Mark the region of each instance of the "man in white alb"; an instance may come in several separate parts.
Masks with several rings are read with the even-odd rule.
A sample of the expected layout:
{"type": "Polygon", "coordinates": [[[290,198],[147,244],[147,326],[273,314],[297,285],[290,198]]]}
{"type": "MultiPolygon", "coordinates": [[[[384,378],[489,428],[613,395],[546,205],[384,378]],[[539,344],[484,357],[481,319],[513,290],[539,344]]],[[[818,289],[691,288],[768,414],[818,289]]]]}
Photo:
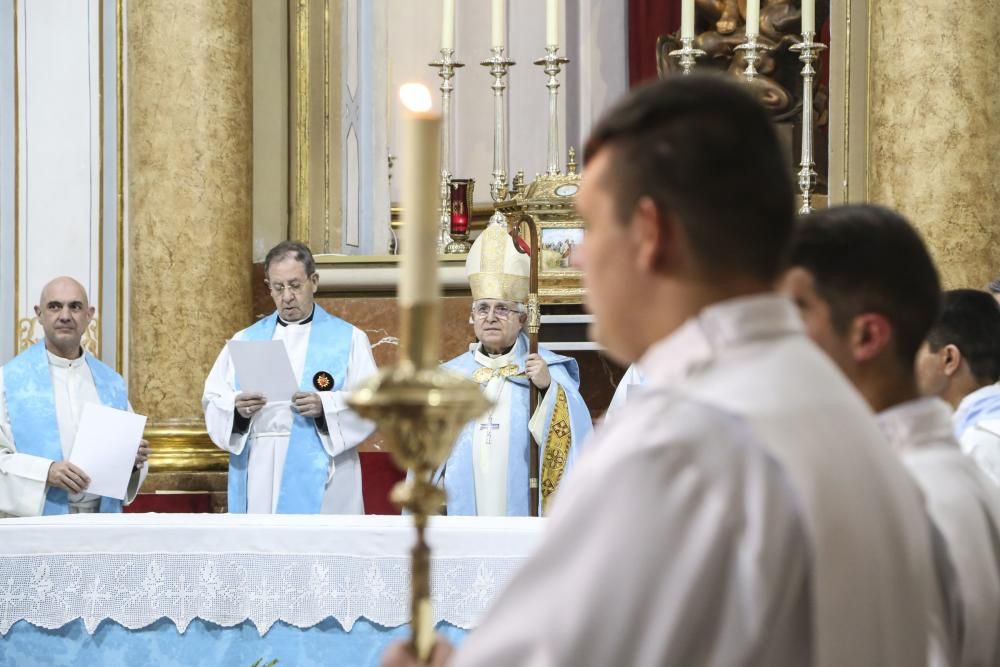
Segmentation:
{"type": "Polygon", "coordinates": [[[928,512],[945,544],[935,555],[943,576],[953,568],[955,577],[942,576],[942,612],[934,627],[943,631],[932,636],[932,664],[1000,665],[1000,541],[1000,490],[961,449],[951,430],[951,408],[938,397],[921,397],[915,376],[914,359],[941,306],[940,283],[932,259],[916,231],[900,215],[878,206],[856,205],[823,209],[799,221],[780,288],[799,305],[807,331],[860,391],[878,416],[884,432],[925,492],[928,512]]]}
{"type": "Polygon", "coordinates": [[[207,379],[202,401],[208,433],[216,445],[230,453],[228,497],[229,512],[363,514],[360,461],[356,448],[374,429],[374,425],[349,409],[345,401],[353,387],[377,371],[366,333],[330,314],[313,302],[319,283],[312,254],[304,244],[286,241],[271,249],[265,260],[265,277],[277,311],[234,335],[234,340],[283,340],[301,390],[291,396],[268,396],[240,392],[228,346],[222,350],[207,379]]]}
{"type": "MultiPolygon", "coordinates": [[[[792,183],[769,115],[744,88],[714,76],[674,77],[634,91],[597,124],[586,149],[586,167],[576,203],[587,229],[575,261],[583,269],[587,304],[595,316],[594,337],[621,363],[639,362],[647,383],[614,421],[596,431],[593,442],[557,497],[542,542],[455,656],[452,665],[610,666],[760,665],[913,667],[926,659],[926,613],[932,601],[930,543],[920,492],[886,443],[871,412],[838,371],[806,337],[794,305],[770,291],[794,223],[792,183]]],[[[405,647],[395,646],[383,661],[388,665],[414,664],[405,647]]],[[[433,660],[444,665],[449,648],[441,641],[433,660]]]]}
{"type": "Polygon", "coordinates": [[[970,455],[993,481],[1000,485],[1000,368],[1000,307],[989,293],[971,289],[956,289],[945,292],[940,316],[931,329],[917,357],[918,380],[923,394],[938,396],[954,407],[953,429],[963,451],[970,455]]]}
{"type": "MultiPolygon", "coordinates": [[[[91,480],[86,471],[68,461],[85,404],[93,403],[124,410],[129,409],[125,382],[115,371],[82,349],[81,340],[95,312],[82,285],[72,278],[59,277],[44,286],[36,313],[45,337],[0,368],[0,516],[31,516],[72,513],[121,512],[123,501],[86,492],[91,480]]],[[[124,503],[134,500],[147,472],[148,443],[140,440],[124,503]]]]}

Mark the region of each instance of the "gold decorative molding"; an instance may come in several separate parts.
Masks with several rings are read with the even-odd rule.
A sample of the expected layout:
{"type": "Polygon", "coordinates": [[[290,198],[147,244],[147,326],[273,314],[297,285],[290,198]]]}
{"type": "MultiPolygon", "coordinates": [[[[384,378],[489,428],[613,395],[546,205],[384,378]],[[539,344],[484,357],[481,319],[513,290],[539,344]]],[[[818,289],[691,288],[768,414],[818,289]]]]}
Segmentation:
{"type": "Polygon", "coordinates": [[[36,318],[32,317],[30,318],[21,318],[18,322],[16,328],[17,350],[17,354],[19,354],[35,344],[34,334],[36,322],[36,318]]]}
{"type": "Polygon", "coordinates": [[[293,52],[295,67],[295,82],[292,100],[295,109],[294,140],[295,155],[294,166],[294,199],[291,238],[307,243],[311,241],[309,187],[309,162],[310,158],[309,143],[310,104],[309,79],[309,0],[297,0],[294,6],[295,46],[293,52]]]}
{"type": "Polygon", "coordinates": [[[81,341],[81,346],[88,352],[97,358],[101,358],[101,336],[99,318],[95,317],[91,319],[81,341]]]}
{"type": "Polygon", "coordinates": [[[150,473],[177,472],[223,472],[228,470],[229,454],[214,445],[207,434],[203,423],[197,423],[174,421],[166,421],[146,426],[145,437],[151,444],[150,465],[150,473]]]}
{"type": "Polygon", "coordinates": [[[125,333],[124,312],[125,278],[124,274],[125,264],[124,209],[125,198],[124,187],[125,179],[124,174],[125,116],[124,81],[124,41],[123,0],[116,0],[115,46],[116,68],[115,94],[116,98],[116,232],[117,236],[116,251],[116,299],[115,346],[116,351],[115,366],[118,374],[124,374],[124,341],[125,333]]]}

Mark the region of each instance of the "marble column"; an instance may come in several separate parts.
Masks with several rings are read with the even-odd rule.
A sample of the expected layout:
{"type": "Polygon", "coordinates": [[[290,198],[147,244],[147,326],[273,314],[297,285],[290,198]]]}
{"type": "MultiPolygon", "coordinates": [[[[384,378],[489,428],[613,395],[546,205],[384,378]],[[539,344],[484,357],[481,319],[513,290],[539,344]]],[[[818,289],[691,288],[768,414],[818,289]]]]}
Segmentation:
{"type": "Polygon", "coordinates": [[[996,186],[1000,175],[1000,53],[995,43],[1000,32],[1000,12],[997,2],[918,0],[872,0],[871,7],[869,142],[869,200],[899,209],[917,225],[936,258],[946,288],[969,287],[979,288],[1000,271],[1000,191],[996,186]]]}
{"type": "Polygon", "coordinates": [[[128,377],[131,401],[138,412],[149,416],[154,470],[201,470],[224,467],[225,457],[207,441],[200,403],[204,380],[227,337],[251,322],[252,169],[251,3],[241,0],[131,0],[127,3],[128,245],[129,291],[128,377]]]}

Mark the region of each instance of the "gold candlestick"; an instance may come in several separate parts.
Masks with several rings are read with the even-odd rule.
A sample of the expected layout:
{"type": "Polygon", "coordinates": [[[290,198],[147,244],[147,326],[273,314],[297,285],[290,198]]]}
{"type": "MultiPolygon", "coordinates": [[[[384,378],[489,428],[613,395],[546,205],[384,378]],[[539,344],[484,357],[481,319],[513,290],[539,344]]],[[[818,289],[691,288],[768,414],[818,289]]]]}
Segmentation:
{"type": "Polygon", "coordinates": [[[383,369],[355,392],[347,403],[360,415],[376,422],[383,438],[397,465],[411,472],[408,479],[397,484],[391,494],[393,502],[412,513],[417,536],[411,555],[411,648],[423,664],[429,660],[434,641],[434,628],[430,592],[430,550],[424,536],[429,516],[437,513],[445,499],[445,492],[432,483],[432,476],[448,457],[455,438],[466,423],[485,412],[490,404],[475,383],[458,374],[439,368],[437,356],[440,338],[432,334],[438,330],[439,306],[435,302],[401,309],[404,333],[408,338],[401,348],[402,360],[394,366],[383,369]]]}

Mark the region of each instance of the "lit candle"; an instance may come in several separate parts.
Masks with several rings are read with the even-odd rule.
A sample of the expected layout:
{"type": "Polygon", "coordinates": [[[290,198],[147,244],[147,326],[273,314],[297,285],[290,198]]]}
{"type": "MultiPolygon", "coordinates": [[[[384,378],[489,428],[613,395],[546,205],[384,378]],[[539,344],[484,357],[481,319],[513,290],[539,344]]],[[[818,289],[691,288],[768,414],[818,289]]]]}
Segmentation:
{"type": "Polygon", "coordinates": [[[694,0],[682,0],[681,27],[681,38],[685,39],[694,38],[695,10],[694,0]]]}
{"type": "Polygon", "coordinates": [[[405,308],[420,304],[435,302],[439,296],[437,268],[439,209],[441,116],[430,112],[432,95],[423,84],[409,83],[400,87],[400,98],[406,110],[402,117],[401,171],[402,181],[401,201],[403,214],[401,276],[398,292],[400,305],[405,308]]]}
{"type": "Polygon", "coordinates": [[[559,41],[558,0],[547,0],[546,7],[546,46],[553,47],[558,47],[559,41]]]}
{"type": "Polygon", "coordinates": [[[441,50],[454,50],[455,19],[455,0],[442,0],[442,19],[441,50]]]}
{"type": "Polygon", "coordinates": [[[492,36],[491,44],[492,48],[503,48],[505,40],[505,11],[504,0],[492,0],[492,18],[491,22],[492,36]]]}
{"type": "Polygon", "coordinates": [[[760,17],[759,13],[760,5],[759,0],[747,0],[746,27],[746,36],[757,36],[759,33],[760,17]]]}
{"type": "Polygon", "coordinates": [[[802,18],[802,34],[815,33],[816,28],[815,23],[815,0],[802,0],[801,6],[802,18]]]}

